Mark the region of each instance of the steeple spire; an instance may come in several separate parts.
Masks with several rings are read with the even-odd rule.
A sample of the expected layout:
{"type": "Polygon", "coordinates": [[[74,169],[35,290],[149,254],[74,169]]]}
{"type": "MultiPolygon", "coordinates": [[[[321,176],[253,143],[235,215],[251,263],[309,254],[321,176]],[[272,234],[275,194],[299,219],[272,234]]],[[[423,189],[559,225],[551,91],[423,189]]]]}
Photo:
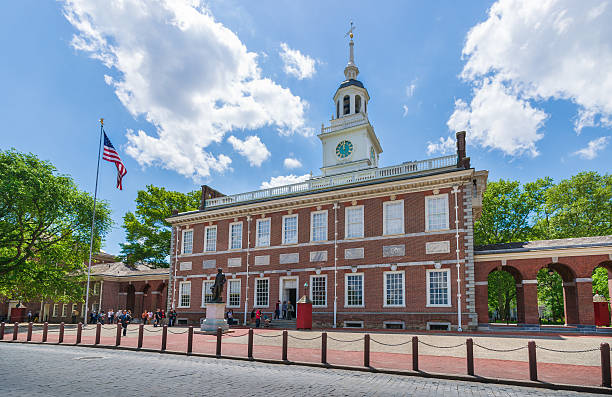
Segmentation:
{"type": "Polygon", "coordinates": [[[349,61],[347,65],[344,70],[346,80],[356,79],[357,75],[359,74],[359,70],[354,62],[354,44],[353,39],[354,35],[353,32],[356,28],[353,23],[351,20],[350,24],[350,28],[344,37],[348,36],[350,37],[349,46],[349,61]]]}

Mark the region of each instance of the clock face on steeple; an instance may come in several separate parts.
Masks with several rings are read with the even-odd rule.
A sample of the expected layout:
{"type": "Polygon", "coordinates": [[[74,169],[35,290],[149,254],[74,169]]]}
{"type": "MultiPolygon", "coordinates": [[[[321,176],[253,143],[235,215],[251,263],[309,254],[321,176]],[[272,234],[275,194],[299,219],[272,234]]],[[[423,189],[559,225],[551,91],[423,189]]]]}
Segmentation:
{"type": "Polygon", "coordinates": [[[344,159],[350,156],[353,152],[353,145],[350,141],[346,140],[343,140],[337,145],[336,150],[336,154],[338,158],[343,159],[344,159]]]}

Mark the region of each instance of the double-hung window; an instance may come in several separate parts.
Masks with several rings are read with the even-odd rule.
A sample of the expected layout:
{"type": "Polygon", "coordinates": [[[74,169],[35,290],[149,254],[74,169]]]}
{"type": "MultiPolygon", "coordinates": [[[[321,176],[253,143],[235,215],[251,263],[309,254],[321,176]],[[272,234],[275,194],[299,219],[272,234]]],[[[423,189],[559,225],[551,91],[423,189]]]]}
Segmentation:
{"type": "Polygon", "coordinates": [[[364,211],[363,206],[352,206],[350,207],[346,207],[345,214],[345,221],[346,227],[345,234],[346,238],[359,238],[364,236],[364,211]]]}
{"type": "Polygon", "coordinates": [[[256,225],[256,247],[266,247],[270,245],[270,227],[271,221],[268,217],[268,219],[258,219],[256,225]]]}
{"type": "Polygon", "coordinates": [[[298,215],[296,214],[294,215],[287,215],[283,217],[283,231],[282,229],[283,244],[296,244],[298,241],[298,215]]]}
{"type": "Polygon", "coordinates": [[[185,254],[190,254],[192,253],[193,245],[193,230],[186,230],[184,231],[183,232],[183,238],[182,253],[185,254]]]}
{"type": "Polygon", "coordinates": [[[58,306],[59,306],[58,304],[54,304],[53,307],[52,317],[57,317],[58,315],[58,306]]]}
{"type": "Polygon", "coordinates": [[[179,283],[179,307],[183,308],[187,308],[190,307],[191,287],[191,282],[187,281],[183,281],[179,283]]]}
{"type": "Polygon", "coordinates": [[[403,271],[390,271],[384,273],[384,305],[382,306],[389,307],[401,307],[405,306],[404,296],[405,284],[404,279],[405,275],[403,271]]]}
{"type": "Polygon", "coordinates": [[[313,306],[323,307],[327,306],[326,295],[326,285],[327,277],[324,275],[320,275],[314,276],[314,275],[310,277],[310,296],[313,306]]]}
{"type": "Polygon", "coordinates": [[[205,229],[205,251],[208,252],[215,252],[216,250],[217,230],[217,226],[207,226],[205,229]]]}
{"type": "Polygon", "coordinates": [[[349,273],[351,274],[345,274],[345,307],[364,307],[364,274],[349,273]]]}
{"type": "Polygon", "coordinates": [[[396,201],[390,201],[383,203],[383,234],[386,235],[404,234],[404,204],[403,200],[398,200],[396,201]]]}
{"type": "Polygon", "coordinates": [[[205,307],[207,302],[208,303],[212,302],[213,296],[211,289],[211,288],[214,284],[214,281],[205,280],[202,284],[202,307],[205,307]]]}
{"type": "Polygon", "coordinates": [[[434,307],[451,307],[450,298],[451,291],[450,288],[450,269],[442,269],[440,270],[427,270],[427,275],[426,279],[427,285],[427,306],[434,307]]]}
{"type": "Polygon", "coordinates": [[[241,279],[233,279],[229,280],[228,293],[228,307],[240,307],[241,291],[241,279]]]}
{"type": "Polygon", "coordinates": [[[426,203],[425,213],[426,215],[426,231],[449,229],[449,215],[448,194],[442,194],[440,195],[425,197],[426,203]]]}
{"type": "Polygon", "coordinates": [[[62,304],[62,317],[66,317],[67,315],[67,304],[63,303],[65,304],[62,304]]]}
{"type": "Polygon", "coordinates": [[[241,249],[242,247],[242,222],[237,222],[235,223],[231,223],[230,226],[230,249],[241,249]]]}
{"type": "Polygon", "coordinates": [[[320,211],[316,212],[311,212],[311,241],[315,242],[327,240],[327,211],[320,211]]]}
{"type": "Polygon", "coordinates": [[[255,307],[269,307],[269,278],[259,278],[255,280],[255,307]]]}

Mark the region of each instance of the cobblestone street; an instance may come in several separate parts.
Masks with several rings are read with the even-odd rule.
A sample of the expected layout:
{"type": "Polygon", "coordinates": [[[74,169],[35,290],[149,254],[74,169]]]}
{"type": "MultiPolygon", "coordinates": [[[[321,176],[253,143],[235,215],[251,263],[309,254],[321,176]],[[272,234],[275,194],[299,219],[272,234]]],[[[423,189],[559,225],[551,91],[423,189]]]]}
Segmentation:
{"type": "Polygon", "coordinates": [[[5,395],[54,396],[77,395],[142,395],[163,396],[167,395],[248,396],[271,395],[294,396],[322,395],[337,396],[519,396],[588,396],[589,394],[527,388],[523,387],[476,383],[317,368],[268,364],[264,363],[168,355],[162,354],[85,348],[69,346],[8,344],[2,343],[0,347],[0,384],[5,395]]]}

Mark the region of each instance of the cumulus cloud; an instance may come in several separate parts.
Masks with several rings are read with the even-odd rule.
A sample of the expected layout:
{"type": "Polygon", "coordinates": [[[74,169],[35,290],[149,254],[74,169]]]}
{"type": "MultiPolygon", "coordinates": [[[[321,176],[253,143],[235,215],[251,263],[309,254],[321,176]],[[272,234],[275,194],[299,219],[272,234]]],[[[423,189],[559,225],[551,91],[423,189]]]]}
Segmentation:
{"type": "Polygon", "coordinates": [[[606,148],[610,141],[610,136],[604,136],[590,141],[586,147],[579,150],[573,153],[573,155],[577,155],[583,159],[591,160],[597,157],[598,153],[606,148]]]}
{"type": "Polygon", "coordinates": [[[280,43],[281,49],[279,54],[284,64],[284,71],[288,74],[294,76],[300,80],[313,77],[316,72],[315,66],[316,60],[307,55],[303,54],[298,50],[291,49],[286,43],[280,43]]]}
{"type": "Polygon", "coordinates": [[[440,137],[438,142],[428,142],[427,149],[427,154],[430,155],[437,153],[442,154],[448,154],[454,152],[456,148],[455,140],[451,137],[444,138],[440,137]]]}
{"type": "Polygon", "coordinates": [[[280,186],[288,185],[303,182],[311,178],[309,174],[298,176],[291,174],[290,175],[273,177],[268,181],[262,182],[260,188],[265,189],[280,186]]]}
{"type": "Polygon", "coordinates": [[[284,167],[290,169],[298,168],[302,167],[302,162],[301,164],[300,160],[293,158],[285,158],[284,161],[284,167]]]}
{"type": "Polygon", "coordinates": [[[467,138],[475,138],[475,143],[498,149],[509,155],[538,154],[536,142],[543,137],[540,131],[547,116],[543,110],[535,108],[538,102],[554,99],[570,101],[576,105],[575,131],[579,134],[583,127],[594,126],[612,127],[612,73],[612,47],[609,40],[612,35],[612,7],[606,2],[591,0],[577,2],[569,0],[532,1],[528,0],[498,0],[491,8],[487,19],[469,30],[462,53],[466,61],[461,77],[474,85],[473,98],[469,105],[463,100],[456,101],[455,110],[448,123],[450,129],[465,125],[470,131],[467,138]],[[505,122],[520,121],[519,125],[506,125],[505,122]],[[494,102],[489,104],[482,102],[485,98],[494,102]],[[510,132],[508,142],[502,142],[507,136],[510,132]],[[504,105],[500,109],[495,103],[504,105]]]}
{"type": "Polygon", "coordinates": [[[251,166],[261,166],[262,162],[270,157],[270,153],[265,145],[258,136],[248,136],[245,140],[241,140],[233,136],[229,136],[228,141],[233,147],[233,148],[243,156],[247,158],[251,166]]]}
{"type": "Polygon", "coordinates": [[[64,7],[64,15],[77,31],[72,40],[72,47],[101,62],[113,72],[103,78],[113,88],[118,98],[133,116],[142,116],[154,126],[154,131],[128,132],[126,152],[144,166],[158,165],[195,179],[207,178],[211,171],[222,172],[230,167],[231,159],[223,154],[215,155],[204,150],[213,142],[221,142],[225,134],[235,129],[255,129],[274,125],[280,134],[302,133],[311,134],[311,129],[305,127],[305,111],[307,103],[270,79],[262,76],[257,60],[257,54],[248,51],[237,35],[218,22],[204,5],[196,1],[153,0],[145,2],[130,0],[107,2],[88,0],[66,0],[64,7]]]}

